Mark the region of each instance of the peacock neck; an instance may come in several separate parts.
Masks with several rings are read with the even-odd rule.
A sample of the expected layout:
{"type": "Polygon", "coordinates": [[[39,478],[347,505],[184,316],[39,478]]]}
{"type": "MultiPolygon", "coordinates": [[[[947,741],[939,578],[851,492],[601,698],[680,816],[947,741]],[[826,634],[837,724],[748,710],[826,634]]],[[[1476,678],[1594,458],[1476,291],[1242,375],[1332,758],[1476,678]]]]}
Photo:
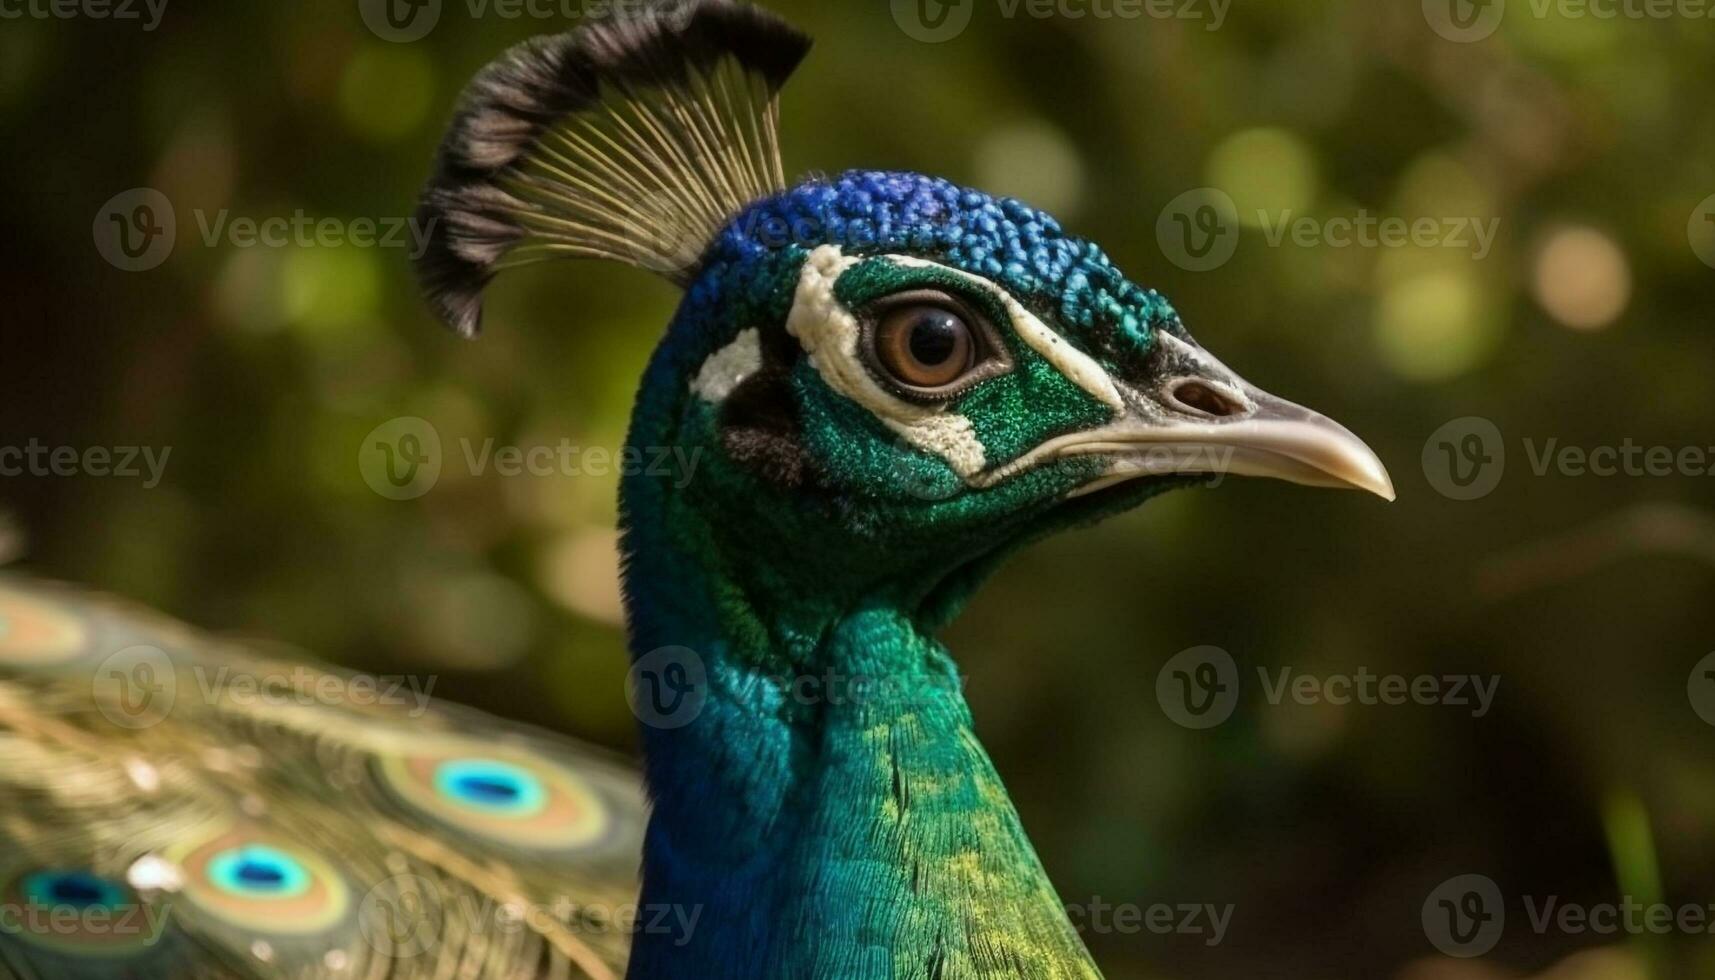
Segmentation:
{"type": "Polygon", "coordinates": [[[641,917],[630,969],[632,978],[706,978],[1091,977],[1098,975],[1025,834],[1004,787],[975,734],[954,663],[943,646],[889,588],[831,597],[817,575],[781,582],[771,559],[755,560],[663,487],[630,485],[623,494],[629,612],[640,697],[667,696],[642,710],[647,779],[654,806],[645,846],[641,917]],[[666,921],[696,921],[694,930],[649,930],[650,915],[666,921]]]}

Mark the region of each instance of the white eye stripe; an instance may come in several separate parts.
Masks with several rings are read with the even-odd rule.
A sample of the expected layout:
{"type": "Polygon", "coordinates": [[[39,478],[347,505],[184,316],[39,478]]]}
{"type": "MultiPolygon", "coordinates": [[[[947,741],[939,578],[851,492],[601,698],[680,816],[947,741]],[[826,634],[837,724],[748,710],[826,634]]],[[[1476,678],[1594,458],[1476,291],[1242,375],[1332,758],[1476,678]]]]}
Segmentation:
{"type": "MultiPolygon", "coordinates": [[[[813,367],[833,390],[864,407],[912,446],[944,459],[968,484],[982,483],[987,454],[969,418],[942,406],[927,406],[902,400],[876,383],[860,353],[862,331],[854,313],[843,306],[835,296],[835,285],[846,271],[865,260],[846,256],[837,245],[824,245],[814,250],[803,268],[786,330],[799,341],[813,367]]],[[[1120,412],[1125,406],[1113,378],[1092,358],[1072,346],[997,284],[967,272],[912,256],[890,255],[881,257],[897,265],[934,270],[957,277],[992,296],[1006,312],[1014,334],[1070,381],[1107,407],[1120,412]]]]}
{"type": "Polygon", "coordinates": [[[968,418],[939,406],[924,406],[902,400],[883,389],[870,374],[860,354],[861,329],[854,314],[839,302],[833,291],[842,274],[862,260],[846,257],[838,246],[824,245],[814,250],[803,268],[786,330],[799,341],[811,363],[830,388],[869,411],[914,447],[942,458],[957,474],[968,480],[982,472],[986,464],[985,451],[968,418]]]}
{"type": "Polygon", "coordinates": [[[1008,292],[988,280],[961,270],[911,256],[888,256],[888,260],[903,266],[934,269],[958,276],[995,297],[1006,310],[1014,333],[1068,379],[1099,401],[1116,411],[1123,410],[1124,404],[1117,388],[1108,374],[1096,361],[1064,340],[1008,292]]]}

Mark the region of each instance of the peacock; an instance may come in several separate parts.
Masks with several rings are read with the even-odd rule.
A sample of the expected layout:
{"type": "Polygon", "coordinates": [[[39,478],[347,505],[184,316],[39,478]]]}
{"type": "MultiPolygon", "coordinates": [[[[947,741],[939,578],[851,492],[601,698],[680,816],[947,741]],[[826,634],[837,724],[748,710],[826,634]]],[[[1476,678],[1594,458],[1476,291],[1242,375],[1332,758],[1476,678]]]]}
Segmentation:
{"type": "Polygon", "coordinates": [[[627,451],[682,450],[702,460],[693,481],[628,470],[620,486],[624,593],[643,771],[596,750],[437,702],[419,713],[372,698],[311,696],[357,689],[358,679],[264,646],[219,640],[123,602],[18,575],[0,578],[0,972],[14,978],[962,978],[1099,976],[975,733],[955,661],[936,637],[995,566],[1030,541],[1123,512],[1162,492],[1231,473],[1394,495],[1381,461],[1345,427],[1252,386],[1196,342],[1166,298],[1129,280],[1099,248],[1028,205],[915,173],[862,170],[787,182],[780,154],[779,98],[811,40],[770,13],[737,0],[644,4],[511,49],[481,71],[462,94],[419,204],[433,235],[416,269],[433,313],[466,338],[481,332],[485,288],[505,268],[564,259],[606,259],[652,271],[683,288],[683,300],[640,381],[627,451]],[[220,676],[263,678],[248,692],[220,676]]]}

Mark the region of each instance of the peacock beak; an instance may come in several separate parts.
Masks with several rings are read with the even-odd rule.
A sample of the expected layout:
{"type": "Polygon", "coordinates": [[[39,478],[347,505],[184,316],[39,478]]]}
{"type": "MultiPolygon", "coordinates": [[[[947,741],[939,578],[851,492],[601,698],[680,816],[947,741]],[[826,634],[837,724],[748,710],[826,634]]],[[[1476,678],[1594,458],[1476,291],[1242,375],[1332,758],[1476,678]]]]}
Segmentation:
{"type": "Polygon", "coordinates": [[[1123,425],[1122,441],[1137,441],[1115,457],[1115,476],[1157,457],[1179,475],[1203,473],[1272,478],[1306,486],[1369,491],[1391,502],[1397,496],[1384,464],[1366,443],[1342,425],[1318,413],[1242,382],[1238,387],[1240,399],[1212,398],[1194,388],[1174,392],[1179,397],[1207,401],[1204,416],[1123,425]],[[1150,446],[1165,451],[1151,454],[1150,446]]]}
{"type": "Polygon", "coordinates": [[[1396,498],[1391,478],[1377,455],[1347,428],[1320,414],[1256,388],[1192,342],[1163,333],[1148,380],[1140,383],[1115,380],[1123,407],[1117,419],[1098,428],[1065,435],[1036,448],[1030,462],[1097,454],[1109,462],[1102,474],[1073,494],[1078,497],[1133,479],[1156,476],[1229,475],[1273,478],[1307,486],[1364,490],[1391,501],[1396,498]]]}

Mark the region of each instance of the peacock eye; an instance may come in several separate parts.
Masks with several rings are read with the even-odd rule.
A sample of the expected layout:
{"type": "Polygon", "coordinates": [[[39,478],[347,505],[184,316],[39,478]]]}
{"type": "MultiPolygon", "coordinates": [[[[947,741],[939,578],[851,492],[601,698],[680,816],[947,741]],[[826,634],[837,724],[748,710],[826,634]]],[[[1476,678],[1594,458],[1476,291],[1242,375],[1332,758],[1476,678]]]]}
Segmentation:
{"type": "Polygon", "coordinates": [[[870,342],[872,366],[903,394],[926,400],[944,400],[966,388],[983,370],[991,344],[979,324],[979,318],[950,297],[933,291],[896,297],[873,314],[870,342]]]}

